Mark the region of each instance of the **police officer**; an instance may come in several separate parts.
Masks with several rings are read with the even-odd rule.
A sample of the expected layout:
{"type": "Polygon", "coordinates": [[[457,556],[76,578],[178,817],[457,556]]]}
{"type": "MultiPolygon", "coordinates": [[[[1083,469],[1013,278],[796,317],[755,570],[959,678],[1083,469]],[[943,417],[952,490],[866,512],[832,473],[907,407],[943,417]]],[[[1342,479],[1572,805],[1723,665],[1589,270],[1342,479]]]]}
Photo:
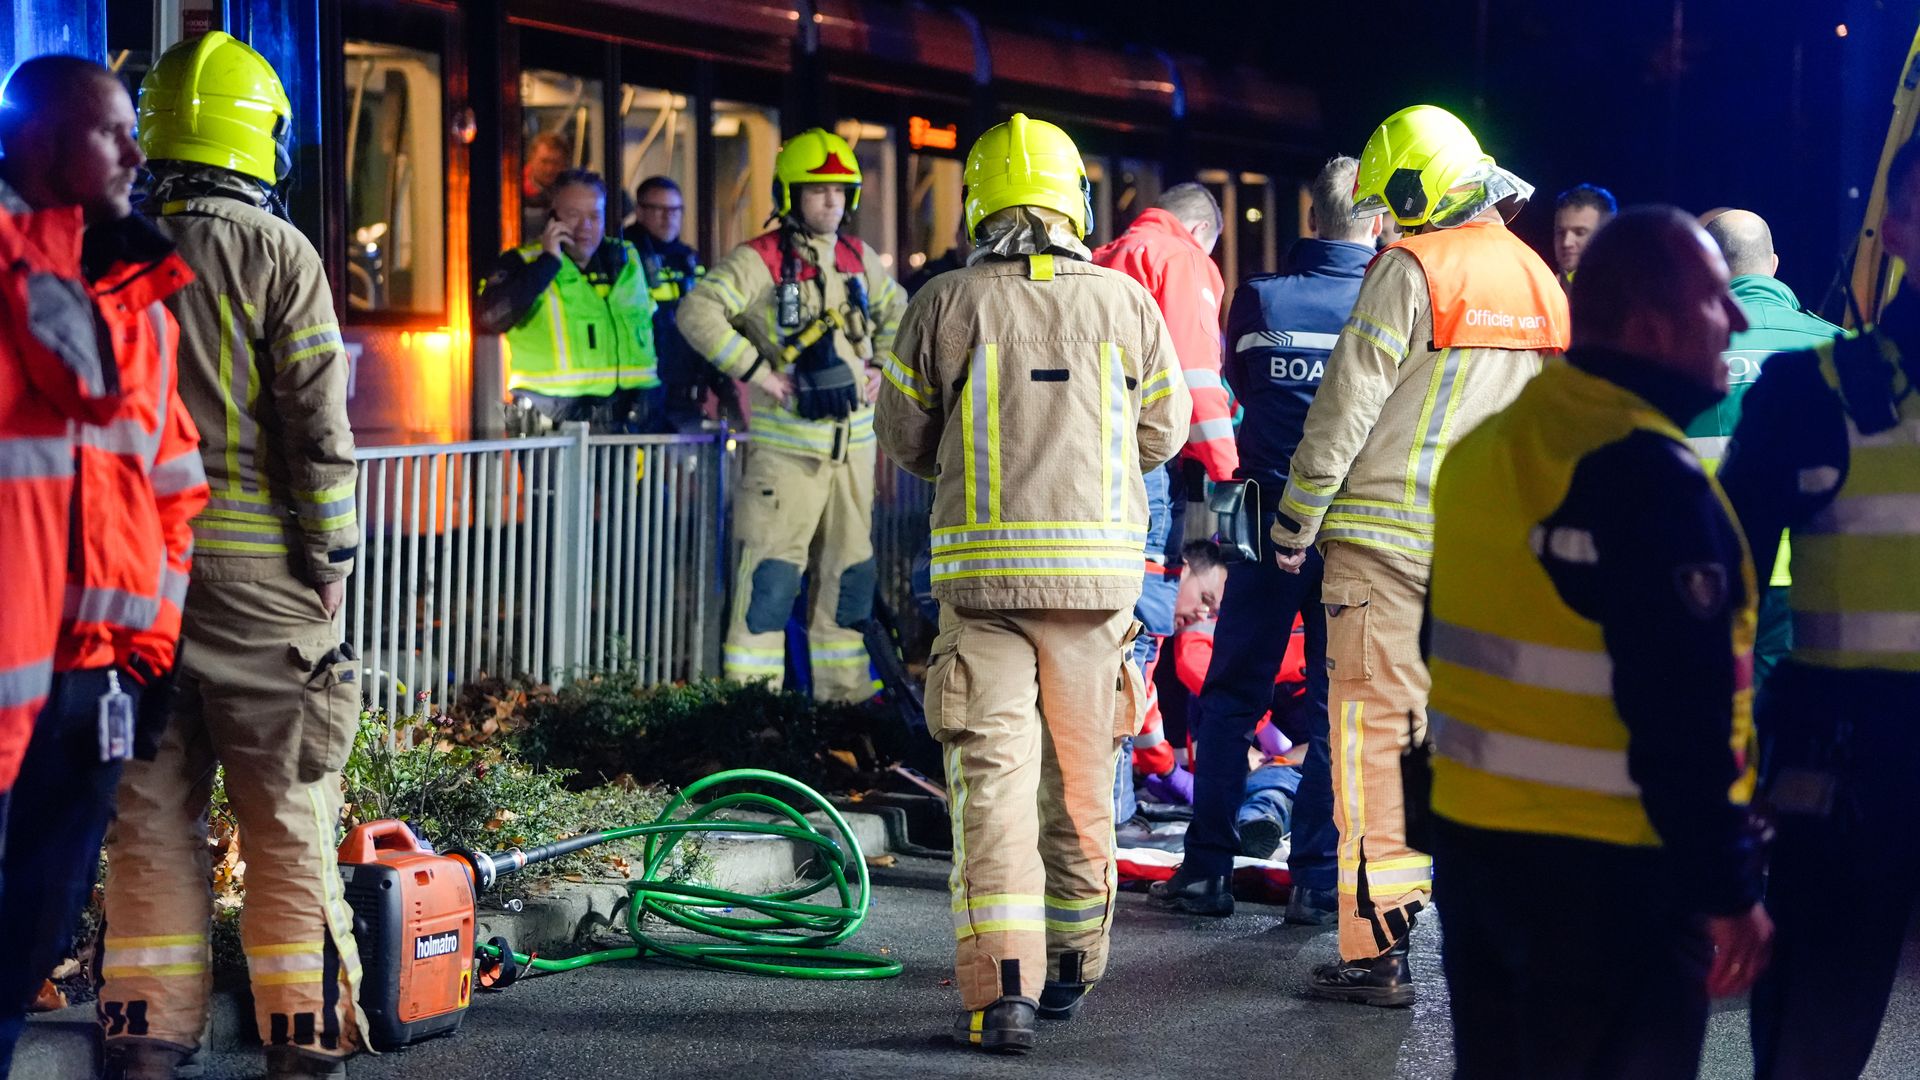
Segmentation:
{"type": "Polygon", "coordinates": [[[1440,108],[1419,104],[1388,117],[1369,138],[1356,173],[1356,216],[1392,215],[1412,232],[1372,261],[1307,414],[1270,535],[1283,569],[1298,573],[1315,543],[1325,560],[1321,591],[1328,618],[1330,736],[1338,842],[1340,961],[1314,970],[1310,990],[1321,996],[1375,1005],[1406,1006],[1415,996],[1406,957],[1410,934],[1430,892],[1430,861],[1408,844],[1402,794],[1401,749],[1423,740],[1428,673],[1418,660],[1418,638],[1432,544],[1431,485],[1452,442],[1512,400],[1545,359],[1567,344],[1566,297],[1543,262],[1504,225],[1529,197],[1532,187],[1494,163],[1464,124],[1440,108]]]}
{"type": "Polygon", "coordinates": [[[1758,842],[1745,814],[1754,774],[1750,681],[1756,580],[1729,505],[1684,442],[1681,424],[1725,393],[1727,335],[1745,326],[1718,253],[1688,215],[1669,206],[1623,212],[1586,248],[1572,290],[1573,348],[1522,391],[1518,400],[1459,441],[1439,475],[1430,599],[1435,899],[1445,912],[1444,954],[1460,1080],[1524,1077],[1692,1077],[1697,1073],[1710,996],[1737,994],[1760,972],[1771,927],[1759,903],[1758,842]],[[1604,895],[1604,916],[1583,915],[1582,906],[1604,895]]]}
{"type": "Polygon", "coordinates": [[[873,686],[861,628],[869,617],[876,580],[870,536],[876,464],[872,401],[879,384],[878,358],[891,347],[906,297],[870,247],[839,232],[846,214],[859,205],[861,175],[850,145],[834,133],[814,128],[791,138],[777,154],[773,194],[779,225],[728,253],[681,303],[677,321],[689,344],[725,375],[751,382],[751,437],[735,504],[735,531],[743,546],[724,654],[727,678],[783,683],[786,625],[808,571],[811,612],[808,622],[809,660],[816,698],[856,702],[872,696],[873,686]]]}
{"type": "Polygon", "coordinates": [[[596,431],[616,433],[652,432],[665,423],[654,341],[655,302],[640,257],[631,242],[605,238],[606,186],[597,172],[570,170],[560,173],[548,189],[549,209],[538,241],[504,252],[479,288],[474,319],[484,332],[502,334],[509,371],[509,430],[530,434],[568,421],[589,422],[596,431]]]}
{"type": "MultiPolygon", "coordinates": [[[[1766,752],[1764,790],[1778,820],[1766,901],[1779,926],[1775,966],[1754,990],[1751,1019],[1756,1072],[1762,1079],[1856,1077],[1866,1065],[1879,1030],[1920,879],[1920,856],[1912,814],[1914,777],[1920,773],[1920,528],[1920,315],[1920,302],[1903,291],[1862,336],[1770,358],[1747,397],[1720,476],[1752,544],[1757,565],[1769,566],[1783,526],[1792,530],[1792,650],[1771,676],[1758,718],[1766,752]]],[[[1910,142],[1894,154],[1885,179],[1886,213],[1881,233],[1887,253],[1911,266],[1920,258],[1920,143],[1910,142]]]]}
{"type": "Polygon", "coordinates": [[[679,185],[667,176],[654,176],[643,180],[635,191],[637,221],[622,234],[638,253],[656,308],[653,320],[653,338],[665,400],[667,427],[684,432],[699,430],[704,420],[708,390],[717,390],[726,409],[737,416],[738,406],[732,382],[721,377],[689,346],[674,320],[680,301],[707,272],[697,251],[681,239],[685,216],[685,200],[679,185]]]}
{"type": "MultiPolygon", "coordinates": [[[[1285,654],[1296,612],[1306,630],[1308,694],[1304,712],[1308,748],[1294,812],[1288,921],[1322,926],[1335,918],[1335,845],[1327,722],[1326,623],[1319,597],[1321,559],[1313,552],[1298,575],[1283,573],[1264,544],[1259,561],[1230,564],[1228,593],[1215,630],[1215,651],[1195,713],[1194,819],[1185,836],[1185,859],[1172,879],[1152,887],[1151,902],[1197,914],[1226,915],[1233,909],[1229,880],[1240,845],[1233,822],[1244,795],[1246,746],[1271,702],[1272,686],[1285,654]]],[[[1266,536],[1311,404],[1335,341],[1357,297],[1383,218],[1352,220],[1352,194],[1358,161],[1340,156],[1327,162],[1311,187],[1314,237],[1296,242],[1288,253],[1289,273],[1254,277],[1234,297],[1228,317],[1226,379],[1247,412],[1238,432],[1238,478],[1247,482],[1248,513],[1259,513],[1259,535],[1266,536]]]]}
{"type": "Polygon", "coordinates": [[[943,608],[926,690],[929,728],[943,745],[953,806],[954,866],[951,880],[961,1011],[951,1031],[957,1042],[993,1052],[1025,1052],[1037,1043],[1036,1016],[1068,1019],[1105,970],[1114,896],[1111,782],[1120,740],[1138,730],[1145,690],[1129,658],[1147,518],[1141,473],[1172,457],[1185,440],[1190,406],[1171,339],[1151,295],[1129,278],[1088,261],[1089,187],[1079,153],[1060,128],[1018,114],[982,135],[966,160],[967,219],[977,246],[972,265],[934,279],[912,302],[894,354],[885,356],[878,426],[887,457],[934,484],[932,582],[943,608]]]}
{"type": "Polygon", "coordinates": [[[167,50],[140,88],[139,137],[154,176],[149,207],[199,279],[167,301],[180,326],[180,391],[200,433],[212,502],[193,522],[195,558],[185,607],[180,702],[154,761],[130,763],[118,791],[119,815],[111,833],[99,1011],[113,1076],[164,1077],[198,1045],[207,1018],[212,904],[206,837],[209,784],[221,763],[248,873],[242,936],[269,1076],[340,1076],[364,1029],[354,1000],[361,970],[334,854],[343,768],[357,727],[361,700],[356,668],[333,623],[357,549],[354,449],[346,409],[348,363],[318,252],[296,228],[273,213],[273,189],[286,174],[290,106],[275,72],[257,52],[223,32],[211,32],[167,50]]]}
{"type": "MultiPolygon", "coordinates": [[[[1716,469],[1740,417],[1740,403],[1772,354],[1810,348],[1831,341],[1844,331],[1802,307],[1790,287],[1775,276],[1779,265],[1768,224],[1758,214],[1730,208],[1716,213],[1703,226],[1722,252],[1733,275],[1731,290],[1750,326],[1734,335],[1724,356],[1729,367],[1730,387],[1727,397],[1715,407],[1704,411],[1686,427],[1687,437],[1710,472],[1716,469]]],[[[1786,595],[1791,578],[1788,568],[1788,545],[1783,537],[1779,553],[1763,580],[1755,655],[1755,688],[1759,690],[1776,664],[1791,647],[1791,616],[1786,595]]]]}

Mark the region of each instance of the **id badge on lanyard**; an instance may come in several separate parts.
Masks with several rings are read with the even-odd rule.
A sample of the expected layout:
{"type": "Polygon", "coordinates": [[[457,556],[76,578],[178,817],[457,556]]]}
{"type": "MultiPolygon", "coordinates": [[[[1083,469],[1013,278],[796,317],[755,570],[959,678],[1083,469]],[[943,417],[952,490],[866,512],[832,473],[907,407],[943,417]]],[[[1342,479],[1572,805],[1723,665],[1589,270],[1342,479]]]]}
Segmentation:
{"type": "Polygon", "coordinates": [[[109,670],[108,675],[108,690],[98,701],[98,733],[100,762],[109,763],[129,760],[133,756],[134,710],[132,698],[121,689],[117,671],[109,670]]]}

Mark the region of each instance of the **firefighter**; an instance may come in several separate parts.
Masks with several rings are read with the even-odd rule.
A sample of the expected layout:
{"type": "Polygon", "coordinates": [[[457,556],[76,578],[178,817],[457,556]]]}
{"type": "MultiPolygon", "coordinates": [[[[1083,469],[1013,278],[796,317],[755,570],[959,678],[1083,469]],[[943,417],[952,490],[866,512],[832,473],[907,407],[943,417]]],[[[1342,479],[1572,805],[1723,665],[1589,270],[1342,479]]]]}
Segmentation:
{"type": "Polygon", "coordinates": [[[1355,190],[1355,217],[1389,214],[1412,233],[1383,251],[1368,269],[1307,414],[1270,533],[1282,569],[1298,572],[1316,543],[1324,562],[1321,598],[1326,610],[1333,787],[1339,844],[1336,855],[1340,960],[1314,970],[1310,989],[1321,996],[1393,1007],[1412,1003],[1414,989],[1405,957],[1414,920],[1430,894],[1430,860],[1407,844],[1400,764],[1402,747],[1423,742],[1428,675],[1417,650],[1433,536],[1432,483],[1450,444],[1511,401],[1550,353],[1566,348],[1569,330],[1565,294],[1545,264],[1504,225],[1531,194],[1531,186],[1495,164],[1463,123],[1442,109],[1420,104],[1393,114],[1374,131],[1361,155],[1355,190]]]}
{"type": "Polygon", "coordinates": [[[588,422],[596,431],[620,434],[653,431],[666,421],[655,350],[654,321],[656,307],[638,251],[627,240],[605,236],[606,186],[597,172],[571,170],[560,172],[549,188],[549,208],[538,240],[503,253],[480,287],[475,309],[475,325],[487,332],[501,334],[509,368],[509,430],[534,434],[569,421],[588,422]]]}
{"type": "Polygon", "coordinates": [[[779,225],[728,253],[681,303],[677,321],[688,342],[724,374],[751,383],[751,437],[735,504],[735,532],[743,547],[724,652],[727,678],[783,683],[785,628],[807,573],[811,608],[807,634],[814,695],[821,700],[857,701],[872,697],[873,685],[861,628],[870,616],[876,578],[870,535],[876,464],[872,403],[879,381],[878,359],[891,347],[906,297],[870,247],[838,232],[846,214],[859,205],[861,175],[850,145],[834,133],[813,128],[790,139],[777,154],[773,195],[779,225]]]}
{"type": "Polygon", "coordinates": [[[334,856],[343,768],[361,706],[356,668],[333,623],[357,549],[353,448],[346,408],[348,363],[318,252],[280,216],[273,189],[286,175],[290,106],[275,72],[258,53],[223,32],[212,32],[168,49],[142,81],[139,135],[153,175],[149,207],[199,279],[168,302],[180,325],[180,392],[200,431],[212,502],[193,523],[196,556],[184,614],[182,674],[178,706],[154,761],[130,764],[119,789],[119,817],[107,840],[110,865],[99,1012],[113,1076],[162,1077],[197,1048],[207,1018],[211,903],[205,817],[215,764],[225,765],[225,790],[238,823],[248,889],[242,936],[269,1076],[340,1076],[363,1031],[354,997],[361,970],[334,856]]]}
{"type": "Polygon", "coordinates": [[[174,349],[179,332],[162,301],[193,278],[170,244],[129,207],[130,189],[142,157],[133,137],[135,113],[124,87],[102,65],[72,56],[45,56],[21,63],[0,94],[0,242],[5,270],[0,347],[0,514],[11,575],[0,638],[0,813],[5,831],[0,917],[9,943],[0,967],[0,1075],[5,1075],[35,992],[68,949],[77,915],[91,893],[117,782],[128,757],[152,747],[174,662],[192,544],[189,520],[207,500],[196,431],[175,389],[174,349]]]}
{"type": "Polygon", "coordinates": [[[1692,1077],[1697,1073],[1711,995],[1741,993],[1764,964],[1770,924],[1759,902],[1759,841],[1746,816],[1754,775],[1750,680],[1756,581],[1729,506],[1683,441],[1682,424],[1725,394],[1727,336],[1745,326],[1720,255],[1688,215],[1671,206],[1627,210],[1594,237],[1571,289],[1574,346],[1502,412],[1462,439],[1440,472],[1430,600],[1435,896],[1446,917],[1443,950],[1460,1080],[1524,1077],[1692,1077]],[[1606,894],[1605,918],[1569,917],[1569,904],[1606,894]]]}
{"type": "Polygon", "coordinates": [[[932,587],[942,606],[926,692],[929,728],[943,745],[953,810],[952,905],[962,1010],[951,1031],[956,1041],[988,1051],[1024,1052],[1036,1045],[1036,1016],[1067,1020],[1105,970],[1114,896],[1112,778],[1121,741],[1138,731],[1145,692],[1130,656],[1147,514],[1142,473],[1170,459],[1186,440],[1190,405],[1171,340],[1150,294],[1125,275],[1093,265],[1083,241],[1090,224],[1089,184],[1077,149],[1060,128],[1018,114],[982,135],[965,162],[967,223],[976,245],[969,267],[939,276],[914,298],[894,352],[886,355],[878,425],[888,458],[936,485],[932,515],[932,587]]]}
{"type": "MultiPolygon", "coordinates": [[[[1920,689],[1920,395],[1920,302],[1903,289],[1867,333],[1806,351],[1773,356],[1742,401],[1742,414],[1719,475],[1750,541],[1756,566],[1769,567],[1783,526],[1792,530],[1792,649],[1771,675],[1757,718],[1764,745],[1765,793],[1778,822],[1767,884],[1767,904],[1778,925],[1774,966],[1753,991],[1752,1034],[1756,1074],[1763,1079],[1857,1077],[1868,1063],[1884,1016],[1920,879],[1920,858],[1911,821],[1913,778],[1920,770],[1920,731],[1913,718],[1920,689]]],[[[1881,236],[1888,254],[1912,267],[1920,257],[1920,142],[1909,142],[1893,155],[1885,177],[1886,211],[1881,236]]]]}

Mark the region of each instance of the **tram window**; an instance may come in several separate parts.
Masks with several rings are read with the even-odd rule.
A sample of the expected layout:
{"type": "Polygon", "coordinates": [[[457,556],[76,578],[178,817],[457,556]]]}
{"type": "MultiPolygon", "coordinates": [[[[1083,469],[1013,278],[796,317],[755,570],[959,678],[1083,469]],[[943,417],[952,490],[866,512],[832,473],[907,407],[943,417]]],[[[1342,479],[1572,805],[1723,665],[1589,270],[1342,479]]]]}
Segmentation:
{"type": "Polygon", "coordinates": [[[963,165],[959,160],[916,153],[908,157],[909,214],[905,266],[899,271],[903,277],[944,256],[956,243],[963,220],[963,165]]]}
{"type": "Polygon", "coordinates": [[[441,64],[437,54],[364,40],[345,42],[345,85],[350,104],[346,145],[348,224],[348,301],[350,310],[438,312],[445,310],[445,226],[441,64]]]}
{"type": "MultiPolygon", "coordinates": [[[[558,174],[570,168],[588,169],[605,175],[602,82],[551,70],[527,69],[521,75],[522,127],[522,244],[534,241],[546,224],[548,203],[548,187],[558,174]]],[[[610,217],[619,219],[618,200],[611,193],[610,217]]]]}
{"type": "Polygon", "coordinates": [[[781,141],[777,110],[749,104],[715,100],[714,107],[713,133],[715,144],[716,252],[725,252],[763,232],[773,211],[772,196],[774,161],[781,141]]]}
{"type": "Polygon", "coordinates": [[[857,235],[878,253],[883,266],[894,270],[898,246],[896,204],[897,199],[894,181],[895,157],[892,127],[854,120],[840,120],[834,130],[851,145],[862,177],[861,205],[859,210],[851,215],[846,231],[857,235]]]}
{"type": "Polygon", "coordinates": [[[1278,237],[1277,203],[1274,186],[1269,177],[1261,173],[1243,172],[1238,175],[1236,216],[1227,224],[1227,230],[1235,232],[1237,240],[1239,279],[1243,280],[1253,275],[1277,270],[1281,253],[1278,237]]]}
{"type": "MultiPolygon", "coordinates": [[[[621,96],[622,164],[618,181],[626,199],[630,201],[641,181],[654,176],[667,176],[679,184],[684,202],[683,238],[692,243],[698,217],[697,200],[699,193],[695,164],[696,152],[691,104],[688,97],[660,89],[624,85],[621,96]]],[[[610,208],[610,214],[617,214],[619,200],[610,195],[617,206],[610,208]]]]}
{"type": "Polygon", "coordinates": [[[1084,162],[1091,188],[1093,212],[1092,228],[1088,238],[1089,246],[1096,247],[1111,241],[1115,233],[1110,174],[1110,170],[1105,157],[1086,156],[1084,162]]]}
{"type": "Polygon", "coordinates": [[[1219,206],[1222,217],[1222,229],[1211,255],[1219,267],[1224,281],[1231,286],[1247,271],[1245,261],[1247,254],[1242,247],[1242,236],[1235,224],[1240,214],[1239,189],[1233,184],[1231,175],[1224,170],[1208,169],[1199,172],[1195,179],[1210,192],[1219,206]]]}
{"type": "Polygon", "coordinates": [[[1115,234],[1124,231],[1141,212],[1151,207],[1161,194],[1162,190],[1159,168],[1156,164],[1132,159],[1119,159],[1113,191],[1113,218],[1112,227],[1115,234]]]}

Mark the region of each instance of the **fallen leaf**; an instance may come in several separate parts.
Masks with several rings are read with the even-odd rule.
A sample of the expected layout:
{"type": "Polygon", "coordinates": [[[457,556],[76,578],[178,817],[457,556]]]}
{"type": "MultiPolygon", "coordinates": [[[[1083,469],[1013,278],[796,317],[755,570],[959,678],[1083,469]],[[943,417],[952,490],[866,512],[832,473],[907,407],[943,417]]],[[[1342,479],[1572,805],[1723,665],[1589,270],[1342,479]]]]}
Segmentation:
{"type": "Polygon", "coordinates": [[[854,754],[849,751],[834,749],[828,749],[828,755],[845,766],[850,770],[858,771],[858,761],[854,754]]]}
{"type": "Polygon", "coordinates": [[[29,1008],[32,1012],[49,1012],[65,1008],[68,1004],[67,995],[50,980],[45,980],[29,1008]]]}
{"type": "Polygon", "coordinates": [[[879,855],[871,855],[866,857],[867,864],[872,867],[883,868],[891,867],[897,864],[897,857],[891,854],[883,854],[879,855]]]}
{"type": "Polygon", "coordinates": [[[69,958],[58,965],[51,974],[50,978],[57,980],[67,978],[78,974],[81,970],[81,962],[76,958],[69,958]]]}

